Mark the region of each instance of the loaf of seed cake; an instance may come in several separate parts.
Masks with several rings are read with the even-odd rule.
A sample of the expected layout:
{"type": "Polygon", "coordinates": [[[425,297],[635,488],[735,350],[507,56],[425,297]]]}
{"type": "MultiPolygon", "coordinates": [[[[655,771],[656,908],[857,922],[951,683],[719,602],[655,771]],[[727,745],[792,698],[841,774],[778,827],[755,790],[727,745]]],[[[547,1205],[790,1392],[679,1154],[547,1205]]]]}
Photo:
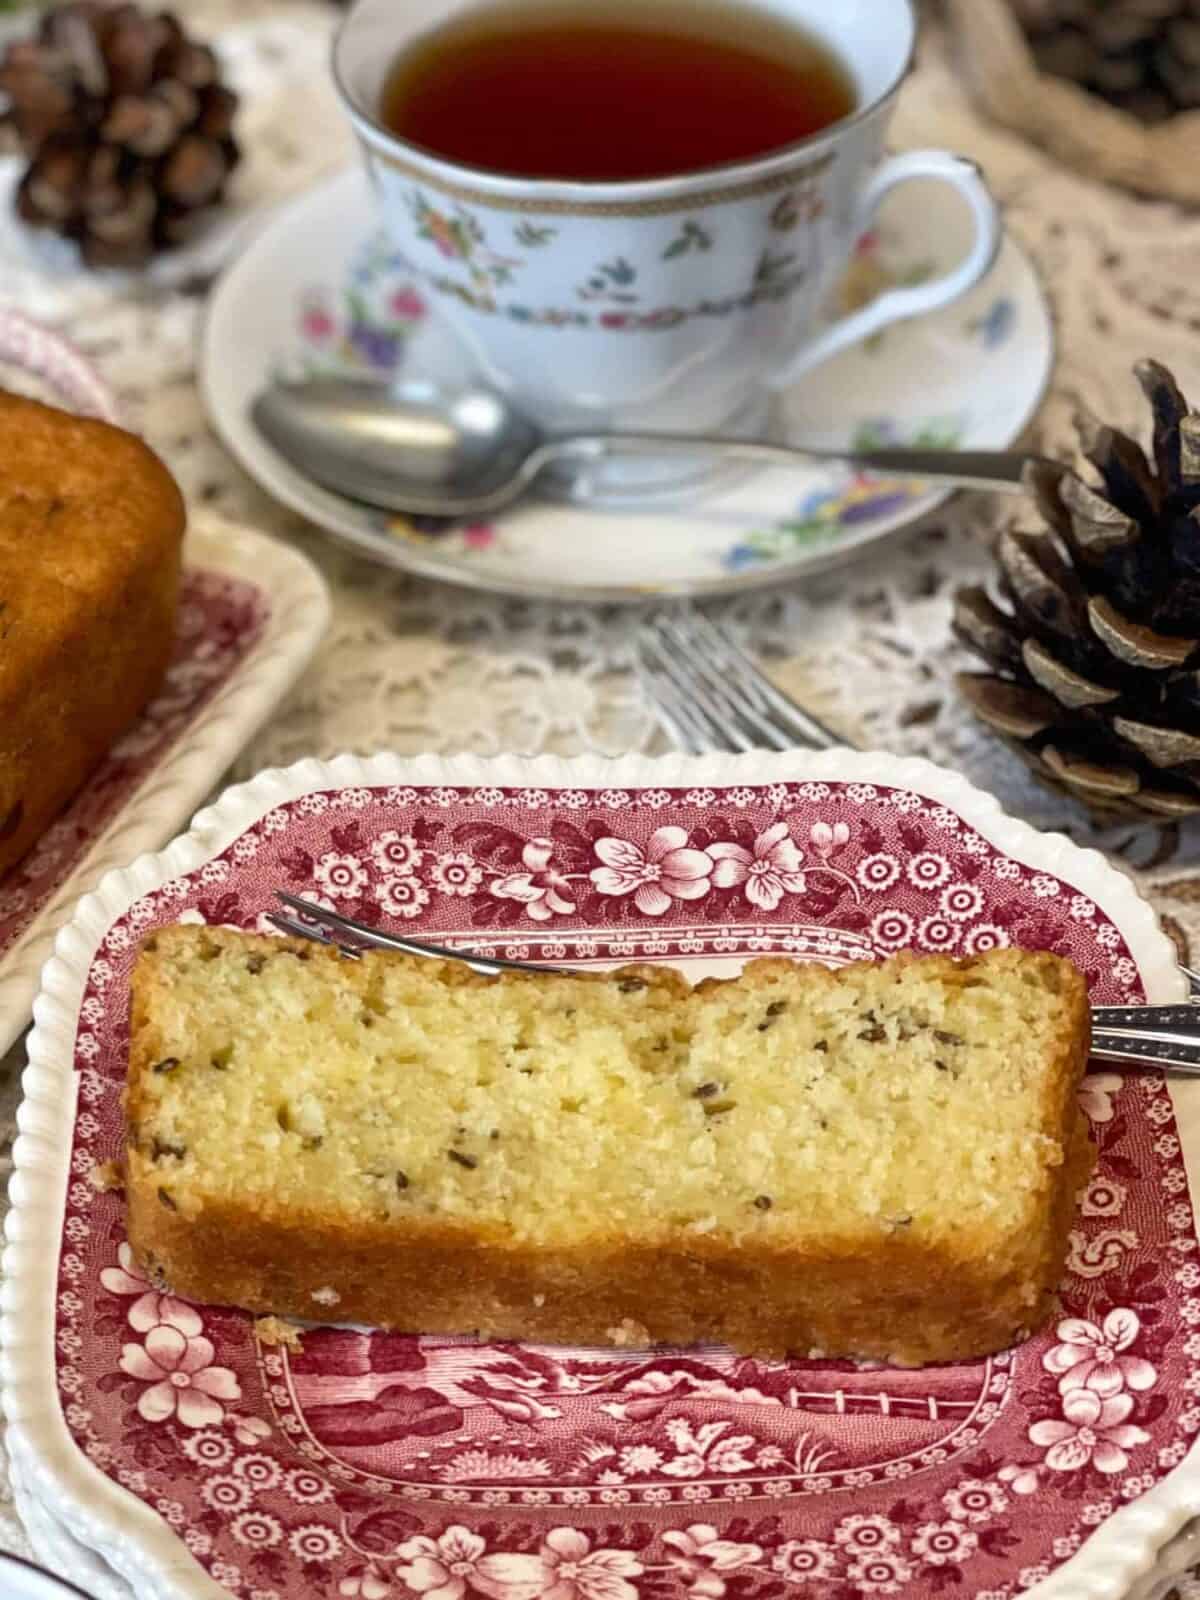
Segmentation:
{"type": "Polygon", "coordinates": [[[161,684],[173,643],[185,513],[180,493],[166,468],[139,439],[119,429],[0,391],[0,877],[20,860],[140,713],[161,684]]]}
{"type": "Polygon", "coordinates": [[[750,1354],[819,1353],[916,1363],[980,1357],[1030,1333],[1051,1311],[1075,1199],[1092,1157],[1076,1094],[1089,1046],[1089,1006],[1081,974],[1059,957],[1005,950],[968,960],[904,957],[832,971],[777,959],[754,962],[738,979],[690,987],[678,973],[644,966],[606,974],[478,977],[461,965],[379,952],[355,961],[314,945],[203,927],[172,927],[147,939],[133,978],[126,1170],[130,1243],[152,1281],[188,1298],[310,1320],[576,1344],[722,1341],[750,1354]]]}

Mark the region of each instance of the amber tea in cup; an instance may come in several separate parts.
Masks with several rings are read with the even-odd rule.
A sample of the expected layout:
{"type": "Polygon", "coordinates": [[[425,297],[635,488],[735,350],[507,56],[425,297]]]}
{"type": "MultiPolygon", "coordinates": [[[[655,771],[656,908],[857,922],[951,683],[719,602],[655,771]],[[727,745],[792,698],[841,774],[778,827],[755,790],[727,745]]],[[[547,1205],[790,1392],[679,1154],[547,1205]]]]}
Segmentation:
{"type": "MultiPolygon", "coordinates": [[[[889,121],[911,59],[917,30],[914,0],[352,0],[334,46],[333,77],[361,146],[382,223],[437,313],[455,333],[472,380],[493,386],[542,428],[760,434],[769,427],[772,396],[814,365],[899,319],[936,310],[980,281],[1001,239],[998,212],[975,165],[942,150],[885,153],[889,121]],[[885,196],[917,181],[947,184],[960,196],[971,223],[965,255],[928,281],[900,284],[839,316],[835,288],[859,238],[873,227],[885,196]]],[[[633,494],[676,492],[696,467],[675,458],[586,462],[567,492],[583,500],[628,505],[633,494]]]]}
{"type": "Polygon", "coordinates": [[[684,0],[648,8],[638,0],[560,0],[555,4],[537,3],[495,5],[465,14],[419,38],[400,52],[386,79],[380,119],[399,138],[462,166],[517,177],[601,182],[655,179],[745,161],[802,141],[846,117],[856,106],[853,77],[829,46],[804,29],[755,8],[684,0]]]}

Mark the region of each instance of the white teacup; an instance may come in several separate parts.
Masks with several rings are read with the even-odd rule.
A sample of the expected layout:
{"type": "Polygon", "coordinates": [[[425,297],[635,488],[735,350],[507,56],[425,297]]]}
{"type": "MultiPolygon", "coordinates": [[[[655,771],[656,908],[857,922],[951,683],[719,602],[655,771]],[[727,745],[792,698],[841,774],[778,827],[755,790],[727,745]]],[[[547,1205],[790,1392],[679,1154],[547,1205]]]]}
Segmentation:
{"type": "Polygon", "coordinates": [[[967,291],[989,270],[1001,238],[997,209],[974,165],[943,151],[919,151],[883,158],[885,132],[915,44],[912,0],[755,0],[830,45],[855,80],[856,110],[805,141],[738,164],[648,181],[590,182],[512,178],[456,165],[399,139],[378,116],[387,73],[401,51],[460,13],[478,9],[478,0],[358,0],[341,27],[334,51],[335,78],[363,148],[384,221],[402,253],[489,381],[545,428],[637,428],[710,432],[762,425],[770,391],[790,384],[807,368],[894,321],[933,310],[967,291]],[[823,321],[841,273],[885,194],[910,180],[934,178],[955,187],[969,208],[974,234],[964,259],[938,279],[895,290],[830,324],[823,321]],[[686,231],[707,248],[671,250],[686,231]]]}

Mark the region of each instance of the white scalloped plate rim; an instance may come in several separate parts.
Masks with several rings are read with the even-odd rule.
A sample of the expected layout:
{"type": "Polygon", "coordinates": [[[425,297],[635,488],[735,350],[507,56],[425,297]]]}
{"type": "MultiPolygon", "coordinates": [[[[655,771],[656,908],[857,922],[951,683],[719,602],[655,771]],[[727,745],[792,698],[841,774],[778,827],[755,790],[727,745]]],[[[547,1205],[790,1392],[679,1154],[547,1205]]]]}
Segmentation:
{"type": "Polygon", "coordinates": [[[147,774],[0,961],[0,1057],[28,1023],[40,976],[57,934],[81,896],[108,871],[142,852],[159,848],[189,820],[245,744],[262,725],[307,664],[328,625],[330,602],[324,581],[307,558],[278,541],[244,526],[201,514],[190,523],[185,548],[185,565],[252,582],[270,595],[270,609],[261,638],[216,695],[147,774]]]}
{"type": "MultiPolygon", "coordinates": [[[[9,1453],[9,1478],[14,1506],[28,1540],[33,1559],[53,1573],[75,1585],[91,1600],[135,1600],[132,1588],[101,1555],[72,1535],[30,1488],[18,1453],[9,1453]]],[[[1159,1600],[1148,1595],[1144,1600],[1159,1600]]]]}
{"type": "MultiPolygon", "coordinates": [[[[160,1516],[89,1463],[70,1436],[58,1402],[53,1357],[57,1256],[45,1243],[61,1237],[75,1104],[74,1041],[87,972],[104,935],[135,900],[204,865],[268,812],[314,791],[399,785],[560,789],[731,787],[780,781],[860,781],[910,790],[948,806],[1000,851],[1068,882],[1092,898],[1122,931],[1151,1000],[1166,1002],[1186,997],[1173,947],[1133,882],[1096,851],[1082,849],[1063,835],[1040,833],[960,776],[921,759],[839,749],[817,753],[602,758],[346,755],[269,770],[227,790],[166,848],[107,874],[58,934],[35,1006],[15,1144],[0,1292],[0,1397],[12,1447],[21,1459],[25,1485],[68,1534],[111,1564],[141,1594],[160,1600],[228,1600],[228,1592],[209,1576],[160,1516]]],[[[1117,1510],[1066,1563],[1028,1593],[1030,1600],[1128,1600],[1133,1585],[1154,1578],[1160,1556],[1194,1516],[1200,1501],[1200,1443],[1170,1475],[1140,1499],[1117,1510]]],[[[1199,1083],[1171,1086],[1186,1155],[1200,1149],[1199,1083]]]]}

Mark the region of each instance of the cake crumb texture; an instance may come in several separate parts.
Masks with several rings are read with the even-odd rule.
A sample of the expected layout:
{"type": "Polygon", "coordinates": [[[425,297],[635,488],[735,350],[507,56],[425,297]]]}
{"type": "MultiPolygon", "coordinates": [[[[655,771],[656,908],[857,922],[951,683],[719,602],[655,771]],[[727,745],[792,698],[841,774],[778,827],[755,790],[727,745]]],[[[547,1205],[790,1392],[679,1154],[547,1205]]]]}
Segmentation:
{"type": "Polygon", "coordinates": [[[164,465],[139,439],[124,430],[0,390],[0,877],[23,857],[157,692],[165,673],[174,641],[185,512],[181,494],[164,465]]]}
{"type": "Polygon", "coordinates": [[[254,1325],[255,1337],[260,1345],[273,1348],[283,1347],[298,1355],[303,1350],[302,1329],[290,1320],[273,1316],[256,1318],[254,1325]]]}
{"type": "Polygon", "coordinates": [[[93,1188],[100,1193],[104,1193],[120,1191],[124,1186],[124,1167],[121,1161],[111,1159],[103,1162],[94,1163],[89,1174],[89,1180],[93,1188]]]}
{"type": "Polygon", "coordinates": [[[1061,957],[1005,949],[969,960],[906,956],[834,971],[775,959],[753,962],[737,980],[689,985],[673,970],[645,967],[604,974],[479,977],[461,965],[375,952],[355,962],[313,945],[197,926],[161,929],[147,941],[134,974],[127,1162],[130,1241],[177,1293],[270,1315],[369,1323],[411,1331],[591,1343],[724,1341],[750,1353],[823,1352],[913,1363],[976,1357],[1034,1329],[1050,1313],[1075,1200],[1092,1158],[1076,1095],[1090,1040],[1084,979],[1061,957]]]}

